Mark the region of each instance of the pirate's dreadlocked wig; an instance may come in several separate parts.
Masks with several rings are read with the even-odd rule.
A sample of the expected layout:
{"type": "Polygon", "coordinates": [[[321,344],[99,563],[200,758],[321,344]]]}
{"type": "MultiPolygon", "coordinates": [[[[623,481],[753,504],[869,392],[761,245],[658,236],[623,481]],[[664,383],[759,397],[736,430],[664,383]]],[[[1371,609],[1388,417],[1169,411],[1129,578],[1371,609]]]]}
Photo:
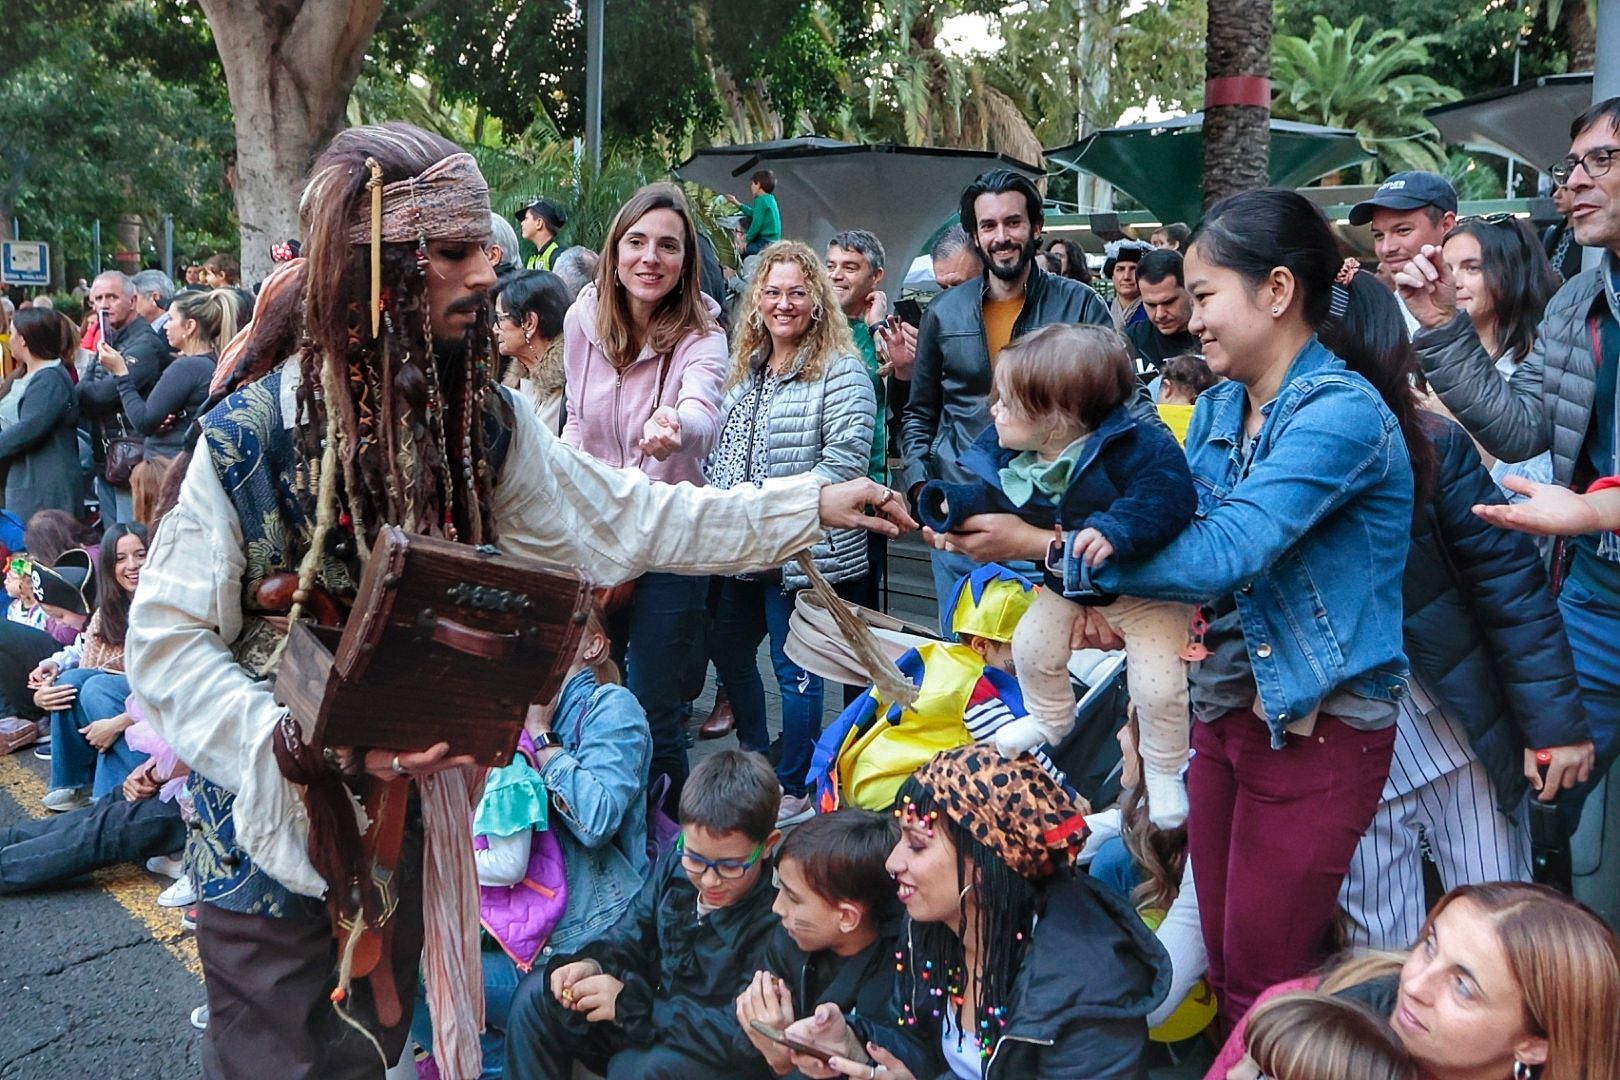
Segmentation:
{"type": "MultiPolygon", "coordinates": [[[[262,324],[245,349],[232,384],[257,379],[296,349],[302,378],[299,392],[301,477],[315,489],[324,449],[331,444],[341,468],[339,505],[351,520],[362,554],[382,524],[479,544],[494,541],[492,479],[485,459],[483,412],[492,388],[493,336],[487,306],[480,307],[471,329],[460,341],[436,340],[430,322],[428,241],[448,239],[427,226],[414,242],[389,241],[380,243],[378,332],[373,337],[371,303],[373,280],[371,246],[354,240],[357,223],[365,223],[375,188],[411,180],[461,151],[445,139],[402,123],[348,129],[337,136],[313,163],[301,207],[306,241],[300,280],[257,314],[262,324]]],[[[406,199],[416,199],[414,182],[406,199]]]]}

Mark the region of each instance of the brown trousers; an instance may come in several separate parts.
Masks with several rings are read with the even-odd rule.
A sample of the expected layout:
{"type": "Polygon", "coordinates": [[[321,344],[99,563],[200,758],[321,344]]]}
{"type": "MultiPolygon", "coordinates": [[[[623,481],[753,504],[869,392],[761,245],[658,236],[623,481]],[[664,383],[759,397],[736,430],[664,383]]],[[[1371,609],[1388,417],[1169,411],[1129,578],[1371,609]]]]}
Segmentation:
{"type": "Polygon", "coordinates": [[[394,919],[391,960],[404,1015],[398,1024],[385,1030],[378,1026],[368,981],[355,980],[346,1006],[351,1016],[377,1037],[388,1059],[338,1015],[328,996],[336,985],[337,951],[323,906],[311,901],[301,913],[284,918],[241,914],[203,903],[198,904],[197,938],[211,1017],[203,1041],[203,1074],[208,1080],[379,1080],[402,1053],[414,1006],[423,938],[420,829],[408,829],[399,878],[401,892],[394,919]]]}

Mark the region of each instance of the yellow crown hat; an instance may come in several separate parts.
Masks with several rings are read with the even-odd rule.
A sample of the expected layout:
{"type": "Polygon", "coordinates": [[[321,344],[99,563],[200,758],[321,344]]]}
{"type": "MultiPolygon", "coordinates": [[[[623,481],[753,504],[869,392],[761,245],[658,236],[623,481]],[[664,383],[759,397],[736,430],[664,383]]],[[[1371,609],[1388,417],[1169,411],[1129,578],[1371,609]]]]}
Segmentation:
{"type": "Polygon", "coordinates": [[[992,563],[980,566],[956,583],[949,611],[950,630],[957,635],[968,634],[1004,643],[1012,640],[1014,629],[1034,599],[1034,585],[1022,576],[998,564],[992,563]]]}

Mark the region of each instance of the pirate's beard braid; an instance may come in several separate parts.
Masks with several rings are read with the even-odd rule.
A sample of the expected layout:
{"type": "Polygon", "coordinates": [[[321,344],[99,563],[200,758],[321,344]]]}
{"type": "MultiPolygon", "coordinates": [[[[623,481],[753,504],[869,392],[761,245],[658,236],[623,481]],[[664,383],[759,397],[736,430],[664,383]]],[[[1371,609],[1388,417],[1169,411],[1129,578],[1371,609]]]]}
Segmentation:
{"type": "Polygon", "coordinates": [[[325,355],[307,335],[300,350],[299,414],[310,422],[301,425],[300,472],[308,476],[321,459],[324,441],[335,440],[342,473],[335,486],[338,503],[350,520],[363,555],[383,524],[394,524],[408,531],[478,544],[494,542],[493,500],[481,418],[486,395],[491,391],[492,329],[487,314],[480,316],[459,347],[435,350],[428,311],[426,268],[419,266],[414,245],[386,245],[383,250],[382,316],[379,337],[372,339],[366,305],[370,273],[361,252],[351,264],[347,275],[347,347],[345,356],[325,355]],[[322,364],[330,366],[335,400],[323,389],[322,364]]]}

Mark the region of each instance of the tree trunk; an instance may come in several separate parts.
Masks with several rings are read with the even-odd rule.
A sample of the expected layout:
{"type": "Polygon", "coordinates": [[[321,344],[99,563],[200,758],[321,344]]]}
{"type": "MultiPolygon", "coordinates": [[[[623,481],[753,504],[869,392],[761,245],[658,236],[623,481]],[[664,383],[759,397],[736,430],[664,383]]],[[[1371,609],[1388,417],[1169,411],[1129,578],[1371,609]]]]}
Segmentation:
{"type": "Polygon", "coordinates": [[[1272,19],[1272,0],[1209,0],[1206,57],[1206,103],[1203,129],[1204,151],[1202,190],[1204,208],[1228,195],[1268,184],[1269,132],[1269,84],[1272,19]],[[1245,77],[1262,79],[1265,105],[1260,105],[1259,84],[1230,81],[1245,77]]]}
{"type": "Polygon", "coordinates": [[[342,125],[345,108],[382,9],[382,0],[200,0],[224,68],[234,115],[237,148],[235,198],[241,237],[240,258],[244,283],[258,282],[271,270],[270,245],[299,235],[298,201],[302,179],[316,150],[342,125]]]}
{"type": "Polygon", "coordinates": [[[1593,71],[1596,60],[1596,30],[1586,0],[1563,0],[1562,21],[1568,48],[1568,58],[1567,71],[1593,71]]]}

